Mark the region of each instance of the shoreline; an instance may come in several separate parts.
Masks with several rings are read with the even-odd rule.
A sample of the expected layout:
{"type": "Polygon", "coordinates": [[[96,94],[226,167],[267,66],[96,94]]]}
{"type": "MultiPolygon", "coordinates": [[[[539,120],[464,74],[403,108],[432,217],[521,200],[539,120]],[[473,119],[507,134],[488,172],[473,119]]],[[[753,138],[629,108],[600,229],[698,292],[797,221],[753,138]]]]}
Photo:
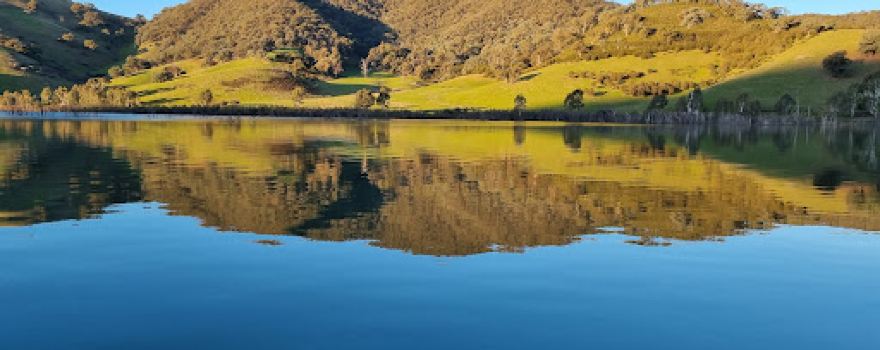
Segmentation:
{"type": "Polygon", "coordinates": [[[458,109],[417,111],[413,110],[340,109],[318,109],[258,106],[254,107],[205,107],[189,106],[182,107],[103,107],[68,109],[34,110],[0,110],[1,113],[11,116],[43,117],[58,114],[71,114],[76,117],[96,114],[185,116],[192,117],[261,117],[284,118],[338,119],[413,120],[462,120],[485,121],[532,121],[590,123],[606,123],[644,125],[821,125],[844,124],[872,124],[880,122],[872,118],[837,118],[806,116],[786,116],[771,114],[755,116],[726,113],[692,113],[657,111],[646,113],[622,113],[611,111],[590,112],[558,110],[533,110],[527,111],[458,109]]]}

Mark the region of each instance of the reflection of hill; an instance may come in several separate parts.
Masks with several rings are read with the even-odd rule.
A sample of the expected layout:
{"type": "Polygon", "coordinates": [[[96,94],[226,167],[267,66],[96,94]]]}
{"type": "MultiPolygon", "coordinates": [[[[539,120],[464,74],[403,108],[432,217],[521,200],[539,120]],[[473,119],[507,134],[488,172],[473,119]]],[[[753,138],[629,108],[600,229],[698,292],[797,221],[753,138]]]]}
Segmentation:
{"type": "Polygon", "coordinates": [[[15,130],[4,129],[0,138],[0,152],[3,156],[2,174],[0,174],[0,225],[25,225],[34,223],[83,218],[102,213],[107,205],[139,200],[141,187],[139,178],[125,162],[113,158],[109,151],[105,149],[87,147],[71,141],[57,138],[43,138],[33,134],[22,134],[15,130]]]}
{"type": "MultiPolygon", "coordinates": [[[[172,213],[197,217],[215,228],[270,234],[294,234],[320,240],[370,239],[377,246],[431,255],[466,255],[494,250],[519,251],[526,247],[565,244],[605,226],[622,227],[632,235],[692,240],[711,239],[779,223],[832,225],[880,231],[880,202],[874,185],[845,181],[832,188],[815,188],[810,178],[768,176],[761,172],[707,158],[697,150],[675,145],[703,145],[707,134],[684,137],[640,128],[602,128],[560,127],[550,124],[503,124],[430,122],[322,123],[305,121],[187,122],[57,122],[45,122],[36,133],[113,150],[115,156],[126,159],[142,173],[144,199],[166,203],[172,213]]],[[[27,122],[4,122],[5,129],[26,129],[27,122]]]]}

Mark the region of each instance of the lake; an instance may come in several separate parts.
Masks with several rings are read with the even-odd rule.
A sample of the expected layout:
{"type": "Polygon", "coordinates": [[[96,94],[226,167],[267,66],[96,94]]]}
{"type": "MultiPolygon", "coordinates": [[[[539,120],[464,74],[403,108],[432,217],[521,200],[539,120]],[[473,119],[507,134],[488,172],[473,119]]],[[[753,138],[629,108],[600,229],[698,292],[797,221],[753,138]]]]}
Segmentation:
{"type": "Polygon", "coordinates": [[[81,119],[60,114],[48,119],[0,118],[0,348],[5,349],[809,349],[880,349],[880,144],[876,127],[674,127],[462,121],[341,121],[288,119],[139,117],[94,115],[81,119]]]}

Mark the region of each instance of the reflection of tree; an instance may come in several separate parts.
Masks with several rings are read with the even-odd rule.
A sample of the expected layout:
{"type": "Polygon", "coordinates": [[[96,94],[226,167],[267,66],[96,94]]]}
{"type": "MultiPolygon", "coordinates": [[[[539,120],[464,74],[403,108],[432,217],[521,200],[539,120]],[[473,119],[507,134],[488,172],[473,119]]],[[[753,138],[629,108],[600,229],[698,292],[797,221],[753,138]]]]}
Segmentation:
{"type": "MultiPolygon", "coordinates": [[[[409,133],[411,125],[396,129],[392,122],[359,122],[308,126],[305,122],[230,122],[182,123],[86,122],[53,122],[32,128],[51,132],[37,134],[28,144],[38,144],[37,139],[73,140],[96,148],[77,146],[51,153],[80,159],[95,151],[116,165],[105,148],[130,162],[142,175],[143,199],[165,203],[172,213],[200,218],[207,225],[223,230],[276,234],[294,234],[322,241],[369,240],[376,246],[430,255],[467,255],[495,250],[520,251],[528,247],[567,244],[607,226],[622,227],[629,234],[643,237],[640,244],[655,244],[653,237],[700,240],[739,234],[742,230],[766,228],[776,223],[821,224],[880,230],[876,207],[877,191],[870,185],[842,182],[838,176],[817,177],[817,185],[832,183],[852,212],[813,212],[797,200],[814,192],[796,192],[782,201],[775,191],[781,180],[739,170],[721,162],[688,154],[709,141],[736,143],[721,150],[742,148],[749,151],[763,141],[775,150],[772,138],[748,131],[634,129],[623,133],[619,129],[576,126],[540,129],[537,133],[520,124],[498,139],[517,150],[535,152],[533,144],[546,138],[568,156],[563,160],[557,152],[520,154],[486,153],[469,160],[440,146],[420,148],[428,139],[415,138],[418,147],[411,153],[399,151],[383,157],[380,152],[395,145],[394,135],[409,133]]],[[[91,192],[110,193],[125,186],[110,178],[113,188],[98,187],[91,192]]],[[[37,179],[30,169],[20,177],[37,179]]],[[[468,147],[465,152],[481,151],[478,147],[468,147]]],[[[868,144],[855,137],[854,145],[868,144]]],[[[461,136],[476,131],[464,129],[461,136]]]]}
{"type": "MultiPolygon", "coordinates": [[[[140,178],[125,162],[114,158],[109,150],[89,147],[64,139],[40,137],[41,127],[33,128],[36,135],[20,134],[21,130],[3,130],[3,140],[16,139],[24,143],[15,163],[6,168],[0,184],[0,225],[18,225],[70,219],[79,219],[102,213],[108,205],[140,200],[141,196],[140,178]]],[[[8,145],[5,141],[0,147],[8,145]]]]}

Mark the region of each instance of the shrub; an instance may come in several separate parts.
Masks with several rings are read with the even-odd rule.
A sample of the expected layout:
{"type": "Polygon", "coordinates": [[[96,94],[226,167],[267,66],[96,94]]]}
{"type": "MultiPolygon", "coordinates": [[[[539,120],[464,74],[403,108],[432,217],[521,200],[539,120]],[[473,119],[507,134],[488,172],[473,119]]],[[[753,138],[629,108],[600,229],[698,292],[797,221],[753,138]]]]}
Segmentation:
{"type": "Polygon", "coordinates": [[[584,107],[584,91],[580,89],[576,89],[567,95],[564,101],[564,105],[566,109],[576,110],[580,109],[584,107]]]}
{"type": "Polygon", "coordinates": [[[388,108],[390,103],[391,97],[391,89],[387,87],[383,86],[379,88],[378,96],[376,98],[376,104],[384,108],[388,108]]]}
{"type": "Polygon", "coordinates": [[[162,69],[154,74],[151,80],[155,83],[162,83],[170,81],[174,79],[174,74],[170,71],[166,69],[162,69]]]}
{"type": "Polygon", "coordinates": [[[830,55],[824,59],[822,64],[824,69],[830,73],[833,78],[842,78],[848,76],[853,61],[849,59],[845,51],[839,51],[830,55]]]}
{"type": "Polygon", "coordinates": [[[115,78],[120,77],[125,75],[125,73],[122,67],[118,66],[114,66],[108,69],[108,74],[111,78],[115,78]]]}
{"type": "Polygon", "coordinates": [[[84,47],[90,50],[95,50],[100,46],[94,40],[86,39],[88,40],[84,40],[83,43],[84,47]]]}
{"type": "Polygon", "coordinates": [[[355,102],[355,107],[358,108],[367,109],[373,106],[376,102],[376,101],[372,93],[367,89],[362,89],[357,92],[355,102]]]}
{"type": "Polygon", "coordinates": [[[74,40],[75,39],[75,35],[71,32],[66,32],[60,36],[58,40],[64,42],[70,42],[74,40]]]}

